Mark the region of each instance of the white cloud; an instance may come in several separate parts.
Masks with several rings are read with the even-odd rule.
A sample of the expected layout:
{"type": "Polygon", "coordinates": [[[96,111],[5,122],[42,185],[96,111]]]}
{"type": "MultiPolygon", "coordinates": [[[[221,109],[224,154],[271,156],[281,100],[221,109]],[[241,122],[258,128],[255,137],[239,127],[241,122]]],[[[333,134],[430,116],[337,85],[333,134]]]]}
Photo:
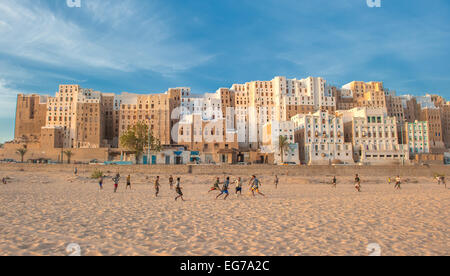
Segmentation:
{"type": "Polygon", "coordinates": [[[27,0],[22,1],[8,0],[1,0],[0,5],[0,17],[3,22],[0,26],[0,54],[16,57],[52,66],[58,66],[83,72],[87,68],[100,68],[131,72],[139,70],[149,70],[165,74],[171,74],[191,68],[209,60],[212,55],[204,54],[194,45],[177,41],[173,36],[173,30],[167,20],[156,16],[148,17],[141,12],[138,2],[131,0],[116,1],[108,2],[96,0],[84,0],[82,8],[78,9],[65,8],[64,13],[58,13],[39,2],[27,0]],[[72,19],[77,16],[77,20],[72,19]]]}
{"type": "Polygon", "coordinates": [[[3,79],[0,79],[0,100],[1,98],[0,105],[0,118],[13,118],[15,113],[16,102],[17,94],[19,94],[19,92],[14,89],[10,88],[7,81],[3,79]]]}
{"type": "MultiPolygon", "coordinates": [[[[364,70],[368,80],[385,80],[392,79],[391,68],[387,65],[385,70],[375,69],[371,70],[368,64],[381,57],[395,57],[396,61],[408,65],[409,69],[416,73],[416,80],[426,79],[433,77],[430,73],[424,72],[422,68],[434,58],[448,56],[448,49],[450,38],[450,33],[446,28],[437,24],[431,28],[432,22],[428,21],[428,25],[423,25],[423,18],[406,22],[391,19],[389,24],[383,24],[371,26],[361,26],[346,30],[339,27],[327,26],[327,30],[310,29],[297,32],[298,36],[292,36],[293,31],[286,32],[282,36],[283,43],[293,45],[293,49],[289,49],[278,54],[278,58],[291,62],[308,71],[308,73],[345,81],[345,76],[354,75],[364,70]]],[[[401,83],[401,79],[394,81],[401,83]]],[[[394,72],[400,75],[401,72],[394,72]]]]}

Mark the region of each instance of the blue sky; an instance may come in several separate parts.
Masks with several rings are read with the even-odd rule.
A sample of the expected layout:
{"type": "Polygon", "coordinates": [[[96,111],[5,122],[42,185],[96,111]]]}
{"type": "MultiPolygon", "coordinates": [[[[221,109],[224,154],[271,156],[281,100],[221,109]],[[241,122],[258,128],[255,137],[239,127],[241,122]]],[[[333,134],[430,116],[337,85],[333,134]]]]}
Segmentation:
{"type": "Polygon", "coordinates": [[[191,86],[194,93],[214,92],[218,88],[253,80],[269,80],[278,75],[300,78],[310,76],[323,76],[330,83],[340,86],[353,80],[384,81],[385,86],[400,93],[421,94],[436,93],[450,98],[450,0],[381,0],[382,8],[369,8],[364,0],[185,0],[181,1],[133,0],[81,0],[82,8],[69,8],[64,0],[0,0],[0,142],[13,138],[15,99],[17,93],[54,94],[59,84],[77,83],[84,87],[109,92],[161,93],[170,87],[191,86]]]}

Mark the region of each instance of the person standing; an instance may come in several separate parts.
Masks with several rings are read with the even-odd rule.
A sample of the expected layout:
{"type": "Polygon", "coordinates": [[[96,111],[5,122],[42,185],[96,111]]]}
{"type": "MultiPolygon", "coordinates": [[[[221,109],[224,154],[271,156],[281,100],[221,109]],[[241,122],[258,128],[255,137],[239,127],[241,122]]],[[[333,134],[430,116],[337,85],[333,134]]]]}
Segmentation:
{"type": "Polygon", "coordinates": [[[77,176],[78,172],[78,170],[76,166],[74,169],[74,175],[77,176]]]}
{"type": "Polygon", "coordinates": [[[356,174],[355,179],[355,189],[359,192],[361,192],[361,180],[358,174],[356,174]]]}
{"type": "Polygon", "coordinates": [[[395,179],[395,184],[394,189],[400,190],[401,188],[401,180],[400,176],[397,176],[395,179]]]}
{"type": "Polygon", "coordinates": [[[337,188],[337,180],[336,176],[334,176],[332,182],[332,186],[333,188],[337,188]]]}
{"type": "Polygon", "coordinates": [[[236,190],[236,196],[239,192],[240,195],[242,195],[242,184],[241,177],[239,177],[235,180],[236,190]]]}
{"type": "Polygon", "coordinates": [[[172,190],[173,189],[173,185],[174,179],[172,175],[170,175],[169,180],[170,189],[172,190]]]}
{"type": "Polygon", "coordinates": [[[99,185],[100,190],[103,190],[103,185],[104,177],[102,174],[99,178],[99,183],[98,181],[99,185]]]}
{"type": "Polygon", "coordinates": [[[277,175],[275,175],[275,181],[274,179],[275,188],[277,189],[279,183],[279,179],[277,175]]]}
{"type": "Polygon", "coordinates": [[[154,184],[155,192],[155,196],[158,197],[160,189],[160,178],[161,177],[157,176],[154,184]]]}
{"type": "Polygon", "coordinates": [[[116,193],[117,192],[120,179],[120,173],[117,173],[115,177],[113,178],[114,186],[114,193],[116,193]]]}
{"type": "Polygon", "coordinates": [[[126,181],[127,182],[126,187],[126,191],[129,187],[131,191],[131,175],[128,175],[126,181]]]}

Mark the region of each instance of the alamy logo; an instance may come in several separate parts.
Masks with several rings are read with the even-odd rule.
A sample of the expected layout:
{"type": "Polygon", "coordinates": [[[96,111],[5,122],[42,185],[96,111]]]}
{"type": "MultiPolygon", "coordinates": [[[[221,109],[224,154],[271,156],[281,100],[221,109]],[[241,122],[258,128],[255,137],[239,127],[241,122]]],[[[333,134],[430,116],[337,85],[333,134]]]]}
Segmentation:
{"type": "Polygon", "coordinates": [[[368,7],[373,8],[380,8],[381,6],[381,0],[367,0],[367,3],[368,7]]]}
{"type": "Polygon", "coordinates": [[[67,6],[70,8],[81,8],[81,0],[67,0],[67,6]]]}
{"type": "Polygon", "coordinates": [[[67,256],[81,256],[81,248],[79,244],[75,243],[70,243],[66,248],[66,253],[70,254],[67,256]]]}

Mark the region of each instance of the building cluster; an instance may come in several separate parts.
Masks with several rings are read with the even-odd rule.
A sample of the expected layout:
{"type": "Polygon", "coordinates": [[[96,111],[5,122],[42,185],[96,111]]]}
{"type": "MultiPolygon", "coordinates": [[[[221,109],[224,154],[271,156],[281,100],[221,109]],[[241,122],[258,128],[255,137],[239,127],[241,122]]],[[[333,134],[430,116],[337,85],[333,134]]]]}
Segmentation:
{"type": "Polygon", "coordinates": [[[15,139],[10,145],[24,145],[34,150],[34,159],[39,159],[39,152],[43,159],[60,160],[59,152],[69,149],[78,152],[89,152],[91,158],[93,152],[99,152],[98,160],[108,161],[132,159],[132,154],[121,146],[120,137],[131,127],[140,122],[149,127],[149,132],[160,141],[163,146],[161,152],[150,152],[142,156],[142,162],[156,164],[217,163],[325,164],[368,164],[405,163],[423,156],[442,155],[450,145],[450,102],[437,95],[420,96],[400,95],[383,87],[383,82],[365,82],[355,81],[340,87],[330,85],[322,78],[291,79],[276,77],[270,81],[255,81],[242,84],[235,84],[230,88],[220,88],[215,92],[202,95],[192,95],[190,88],[183,87],[170,89],[164,93],[147,95],[124,93],[119,95],[86,89],[76,85],[60,85],[56,96],[18,95],[15,126],[15,139]]]}

